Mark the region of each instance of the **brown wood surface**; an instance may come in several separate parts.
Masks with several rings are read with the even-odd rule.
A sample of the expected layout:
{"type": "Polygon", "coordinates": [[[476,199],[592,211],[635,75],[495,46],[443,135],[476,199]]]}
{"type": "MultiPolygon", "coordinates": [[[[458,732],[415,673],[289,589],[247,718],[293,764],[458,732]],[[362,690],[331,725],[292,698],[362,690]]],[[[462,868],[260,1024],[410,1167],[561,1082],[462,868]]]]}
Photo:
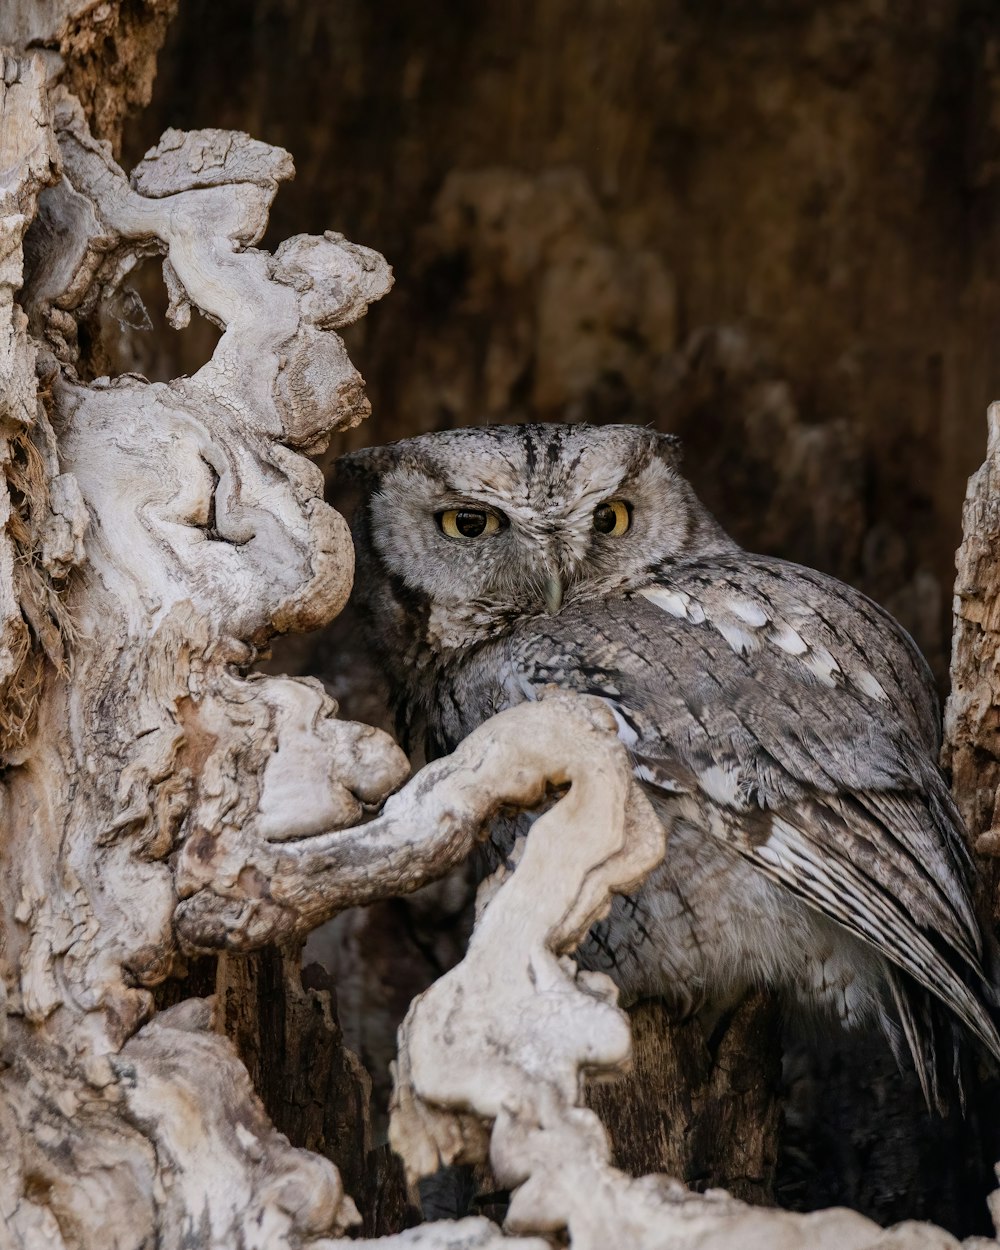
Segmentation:
{"type": "Polygon", "coordinates": [[[589,1085],[588,1102],[601,1116],[612,1136],[614,1163],[634,1177],[657,1171],[679,1178],[697,1190],[720,1187],[751,1203],[773,1203],[781,1112],[778,1092],[781,1070],[781,1021],[774,1001],[761,994],[744,1000],[710,1035],[698,1016],[680,1023],[673,1022],[661,1001],[641,1001],[629,1011],[633,1034],[633,1066],[630,1074],[614,1083],[589,1085]]]}
{"type": "Polygon", "coordinates": [[[358,1207],[365,1236],[384,1236],[416,1223],[418,1215],[408,1200],[401,1163],[385,1144],[373,1145],[371,1125],[371,1079],[357,1057],[345,1046],[336,1013],[336,991],[325,971],[315,963],[301,970],[301,946],[296,944],[283,949],[220,957],[217,984],[219,1025],[233,1041],[274,1124],[296,1145],[324,1154],[338,1167],[346,1190],[358,1207]]]}

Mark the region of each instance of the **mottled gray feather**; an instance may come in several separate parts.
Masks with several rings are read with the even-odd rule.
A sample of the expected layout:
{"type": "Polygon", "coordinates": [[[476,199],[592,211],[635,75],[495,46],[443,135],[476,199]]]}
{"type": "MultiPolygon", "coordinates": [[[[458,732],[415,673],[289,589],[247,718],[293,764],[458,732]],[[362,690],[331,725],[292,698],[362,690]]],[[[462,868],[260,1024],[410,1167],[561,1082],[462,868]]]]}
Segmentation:
{"type": "Polygon", "coordinates": [[[581,951],[586,962],[610,969],[627,995],[663,992],[685,1009],[729,999],[752,984],[766,983],[853,1026],[876,1018],[897,1049],[902,1039],[911,1051],[929,1101],[942,1102],[941,1079],[951,1060],[939,1044],[941,1003],[996,1056],[1000,1046],[993,1020],[995,992],[984,970],[984,933],[973,903],[975,882],[958,814],[936,762],[941,722],[930,675],[916,647],[892,618],[858,592],[817,572],[742,551],[722,532],[678,472],[676,444],[637,427],[533,426],[460,431],[414,439],[350,459],[366,495],[354,523],[360,558],[357,600],[391,682],[402,736],[423,737],[430,754],[449,750],[489,716],[554,684],[605,699],[670,836],[666,860],[633,899],[620,899],[581,951]],[[475,544],[442,539],[439,510],[459,504],[493,509],[504,525],[495,538],[475,544]],[[593,508],[608,498],[627,499],[633,523],[617,542],[594,532],[593,508]],[[561,610],[547,613],[542,590],[555,576],[566,589],[561,610]]]}

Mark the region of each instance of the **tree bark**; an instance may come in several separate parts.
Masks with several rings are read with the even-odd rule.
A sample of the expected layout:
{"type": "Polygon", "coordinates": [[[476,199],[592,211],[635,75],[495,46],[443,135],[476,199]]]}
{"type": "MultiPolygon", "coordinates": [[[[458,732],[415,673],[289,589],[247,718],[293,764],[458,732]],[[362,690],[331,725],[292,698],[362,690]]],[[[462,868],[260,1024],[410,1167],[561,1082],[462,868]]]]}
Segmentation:
{"type": "Polygon", "coordinates": [[[963,511],[963,539],[956,558],[951,692],[946,706],[944,763],[951,771],[954,794],[976,850],[988,872],[994,919],[1000,919],[996,860],[1000,857],[1000,405],[992,404],[988,416],[988,441],[986,461],[970,479],[963,511]]]}
{"type": "Polygon", "coordinates": [[[779,1094],[782,1044],[780,1014],[771,998],[758,994],[744,1001],[708,1035],[705,1022],[697,1016],[680,1024],[671,1019],[666,1007],[658,1001],[642,1001],[629,1011],[633,1040],[633,1061],[629,1075],[610,1084],[592,1084],[587,1100],[609,1129],[615,1165],[633,1177],[657,1171],[677,1178],[696,1191],[720,1187],[746,1202],[766,1205],[774,1202],[781,1113],[779,1094]]]}
{"type": "Polygon", "coordinates": [[[322,968],[312,963],[303,974],[300,942],[281,949],[220,957],[218,978],[219,1026],[233,1043],[275,1127],[297,1145],[320,1154],[335,1164],[361,1215],[363,1235],[374,1237],[396,1232],[419,1221],[419,1214],[410,1203],[401,1164],[386,1146],[373,1146],[370,1103],[371,1079],[355,1055],[345,1047],[336,1012],[336,987],[322,968]]]}

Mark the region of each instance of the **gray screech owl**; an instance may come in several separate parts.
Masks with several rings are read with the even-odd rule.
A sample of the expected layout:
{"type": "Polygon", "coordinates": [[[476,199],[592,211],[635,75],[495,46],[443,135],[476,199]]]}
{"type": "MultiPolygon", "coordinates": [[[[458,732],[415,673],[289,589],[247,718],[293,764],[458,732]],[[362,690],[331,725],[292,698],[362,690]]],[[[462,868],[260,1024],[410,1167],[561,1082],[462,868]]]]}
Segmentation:
{"type": "Polygon", "coordinates": [[[877,1021],[897,1052],[910,1048],[928,1103],[944,1106],[944,1077],[956,1062],[955,1020],[1000,1057],[991,978],[983,968],[989,945],[973,905],[974,876],[957,811],[936,762],[941,724],[929,670],[912,641],[894,620],[859,592],[819,572],[741,550],[720,528],[679,472],[677,440],[636,426],[535,425],[477,428],[425,435],[342,458],[341,466],[364,490],[354,523],[359,565],[355,595],[373,649],[389,679],[400,736],[411,747],[422,739],[429,758],[447,752],[487,718],[553,684],[604,699],[669,836],[667,858],[633,898],[620,898],[580,953],[584,963],[610,971],[626,998],[660,993],[685,1011],[731,1003],[753,985],[766,985],[853,1028],[877,1021]]]}

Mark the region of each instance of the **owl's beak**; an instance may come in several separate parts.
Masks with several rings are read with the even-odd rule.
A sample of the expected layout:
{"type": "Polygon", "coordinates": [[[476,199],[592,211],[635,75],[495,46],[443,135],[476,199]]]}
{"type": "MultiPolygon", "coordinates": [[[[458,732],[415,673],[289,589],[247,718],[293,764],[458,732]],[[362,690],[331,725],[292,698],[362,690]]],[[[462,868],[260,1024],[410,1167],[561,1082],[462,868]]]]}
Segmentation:
{"type": "Polygon", "coordinates": [[[551,615],[557,614],[562,604],[564,590],[562,581],[558,574],[550,574],[545,581],[544,590],[544,599],[547,611],[551,615]]]}

